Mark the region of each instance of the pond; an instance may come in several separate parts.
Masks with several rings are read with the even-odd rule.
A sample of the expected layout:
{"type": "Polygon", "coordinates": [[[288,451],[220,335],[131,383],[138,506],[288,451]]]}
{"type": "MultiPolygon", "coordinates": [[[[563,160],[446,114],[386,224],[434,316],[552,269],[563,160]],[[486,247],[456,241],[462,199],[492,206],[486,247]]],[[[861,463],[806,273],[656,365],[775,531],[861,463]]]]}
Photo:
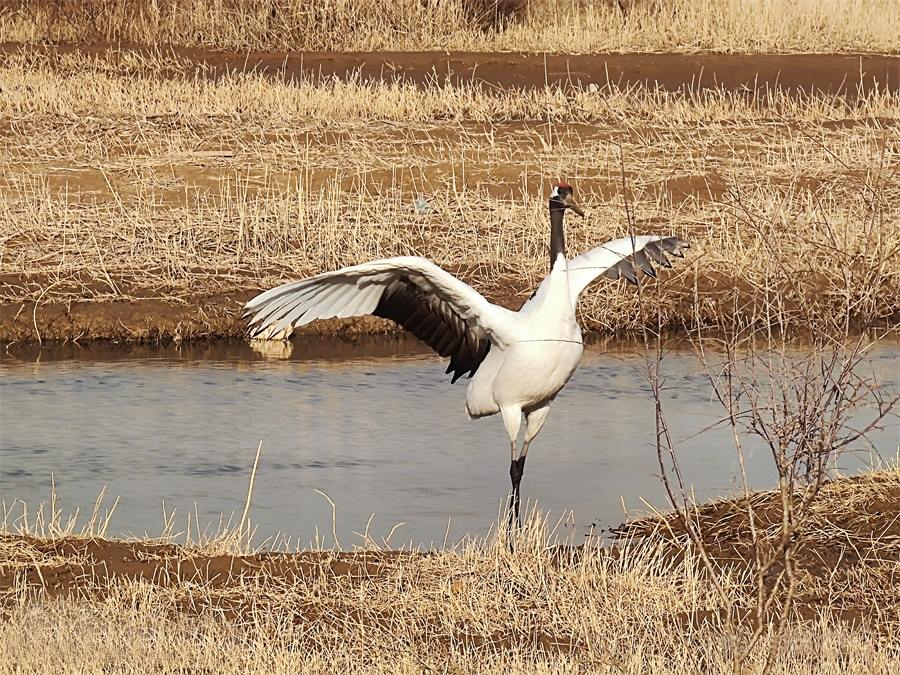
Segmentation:
{"type": "MultiPolygon", "coordinates": [[[[486,534],[502,512],[509,487],[507,439],[499,416],[470,422],[464,408],[466,379],[451,386],[442,362],[412,339],[298,340],[292,351],[261,354],[243,342],[157,347],[103,345],[38,348],[13,345],[2,350],[0,425],[0,494],[10,521],[21,512],[23,500],[31,510],[50,497],[52,476],[61,510],[89,510],[105,486],[109,505],[119,497],[109,534],[119,535],[160,534],[165,514],[174,512],[175,530],[185,530],[188,517],[214,529],[221,514],[241,513],[257,446],[262,445],[251,510],[259,542],[280,532],[295,545],[332,545],[332,500],[336,533],[343,548],[363,543],[361,532],[390,546],[438,544],[486,534]]],[[[657,466],[653,409],[644,356],[640,348],[587,348],[581,367],[557,399],[543,431],[532,446],[522,485],[522,497],[577,534],[618,524],[628,515],[666,506],[657,466]]],[[[665,407],[685,474],[698,499],[728,494],[738,487],[739,468],[729,430],[718,428],[699,433],[723,415],[691,349],[668,346],[663,366],[666,380],[665,407]]],[[[848,471],[896,457],[900,427],[895,416],[872,438],[883,457],[862,451],[841,461],[848,471]]],[[[874,347],[864,365],[894,391],[900,384],[900,347],[894,343],[874,347]]],[[[771,487],[774,477],[770,456],[751,445],[747,473],[756,488],[771,487]]]]}

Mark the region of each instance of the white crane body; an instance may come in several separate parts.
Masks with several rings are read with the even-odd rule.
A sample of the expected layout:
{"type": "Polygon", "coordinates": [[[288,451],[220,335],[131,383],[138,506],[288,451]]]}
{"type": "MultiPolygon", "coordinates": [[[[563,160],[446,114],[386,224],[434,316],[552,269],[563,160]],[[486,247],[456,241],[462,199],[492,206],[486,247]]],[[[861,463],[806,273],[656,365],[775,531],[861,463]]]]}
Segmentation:
{"type": "Polygon", "coordinates": [[[583,350],[581,331],[576,319],[575,307],[572,303],[565,258],[559,255],[547,279],[547,292],[540,298],[534,297],[517,315],[514,340],[505,350],[492,350],[473,377],[468,388],[466,400],[467,411],[472,419],[500,412],[502,408],[512,408],[510,415],[548,405],[569,380],[580,362],[583,350]]]}

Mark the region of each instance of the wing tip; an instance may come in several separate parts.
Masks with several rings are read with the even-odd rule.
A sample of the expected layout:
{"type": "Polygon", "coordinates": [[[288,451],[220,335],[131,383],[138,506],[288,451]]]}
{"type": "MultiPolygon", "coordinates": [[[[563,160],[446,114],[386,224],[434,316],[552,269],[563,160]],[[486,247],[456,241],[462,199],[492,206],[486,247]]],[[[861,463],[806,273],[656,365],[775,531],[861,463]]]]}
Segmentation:
{"type": "MultiPolygon", "coordinates": [[[[658,273],[653,265],[653,261],[661,267],[672,268],[673,266],[666,256],[667,254],[680,258],[685,258],[684,251],[691,247],[689,241],[674,236],[656,237],[644,242],[643,246],[630,255],[623,257],[619,262],[612,266],[603,273],[605,277],[614,280],[622,278],[632,285],[639,285],[640,272],[652,278],[658,278],[658,273]]],[[[636,241],[638,237],[632,237],[632,242],[636,241]]]]}
{"type": "Polygon", "coordinates": [[[690,242],[688,240],[682,239],[676,236],[670,236],[659,239],[659,241],[664,251],[672,255],[680,258],[684,258],[684,250],[691,248],[690,242]]]}

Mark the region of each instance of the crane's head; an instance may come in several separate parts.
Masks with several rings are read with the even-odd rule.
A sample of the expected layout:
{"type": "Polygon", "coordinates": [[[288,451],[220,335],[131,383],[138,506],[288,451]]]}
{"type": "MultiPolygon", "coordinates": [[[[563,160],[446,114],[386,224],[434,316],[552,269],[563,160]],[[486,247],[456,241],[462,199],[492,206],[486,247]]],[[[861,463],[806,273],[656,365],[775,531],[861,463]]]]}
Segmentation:
{"type": "Polygon", "coordinates": [[[565,182],[560,182],[558,185],[554,186],[551,192],[549,205],[551,212],[556,211],[564,211],[569,208],[582,217],[585,215],[583,211],[573,199],[573,189],[571,185],[565,182]]]}

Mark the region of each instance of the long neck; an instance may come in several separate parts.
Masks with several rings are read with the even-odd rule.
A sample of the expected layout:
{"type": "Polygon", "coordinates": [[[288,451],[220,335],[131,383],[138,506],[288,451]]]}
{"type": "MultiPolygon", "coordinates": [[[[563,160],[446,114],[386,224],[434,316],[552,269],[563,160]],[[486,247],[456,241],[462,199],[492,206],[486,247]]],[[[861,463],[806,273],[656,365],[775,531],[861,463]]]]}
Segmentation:
{"type": "Polygon", "coordinates": [[[563,224],[565,209],[556,207],[551,204],[550,209],[551,232],[550,241],[550,265],[552,270],[557,259],[561,254],[565,260],[565,237],[563,224]]]}

